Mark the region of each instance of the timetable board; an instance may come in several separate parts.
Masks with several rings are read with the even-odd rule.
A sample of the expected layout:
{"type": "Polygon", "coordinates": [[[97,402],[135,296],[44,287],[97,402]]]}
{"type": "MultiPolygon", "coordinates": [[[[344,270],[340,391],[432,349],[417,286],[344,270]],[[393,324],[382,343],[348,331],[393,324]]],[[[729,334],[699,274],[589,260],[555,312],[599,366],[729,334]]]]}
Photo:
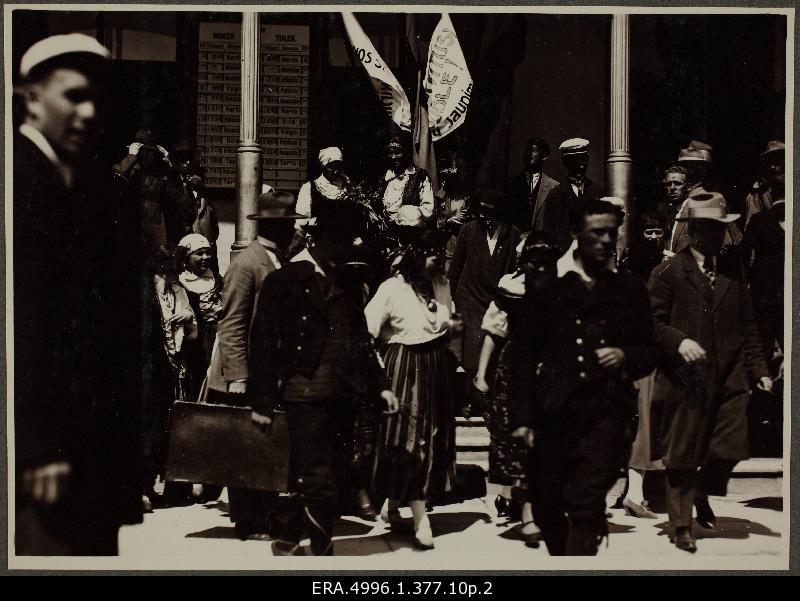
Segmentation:
{"type": "MultiPolygon", "coordinates": [[[[264,25],[261,29],[259,98],[260,104],[258,142],[264,147],[263,180],[275,188],[297,190],[307,178],[307,168],[309,56],[309,30],[308,26],[264,25]]],[[[198,152],[206,170],[206,186],[221,188],[234,188],[236,175],[236,152],[239,142],[241,110],[241,28],[240,24],[201,23],[199,35],[197,137],[198,152]]]]}

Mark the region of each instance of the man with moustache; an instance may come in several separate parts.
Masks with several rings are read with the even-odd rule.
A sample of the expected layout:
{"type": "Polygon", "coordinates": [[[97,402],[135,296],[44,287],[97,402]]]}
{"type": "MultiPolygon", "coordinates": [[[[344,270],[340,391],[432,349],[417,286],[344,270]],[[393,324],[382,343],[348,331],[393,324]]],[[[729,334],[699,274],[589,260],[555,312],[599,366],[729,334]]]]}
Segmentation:
{"type": "Polygon", "coordinates": [[[388,222],[401,225],[422,227],[434,218],[434,195],[430,179],[426,171],[413,164],[412,142],[410,134],[404,132],[391,137],[387,148],[389,165],[381,185],[382,191],[380,195],[382,201],[375,207],[376,213],[383,216],[388,222]]]}

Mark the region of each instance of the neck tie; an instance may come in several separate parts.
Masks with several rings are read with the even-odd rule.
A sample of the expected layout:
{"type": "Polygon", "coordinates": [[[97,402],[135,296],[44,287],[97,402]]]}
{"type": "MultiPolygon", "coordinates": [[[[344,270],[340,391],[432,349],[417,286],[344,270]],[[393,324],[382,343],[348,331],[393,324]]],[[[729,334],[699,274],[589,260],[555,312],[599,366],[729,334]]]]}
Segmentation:
{"type": "Polygon", "coordinates": [[[714,264],[713,257],[706,257],[703,264],[703,271],[708,279],[712,289],[714,288],[715,280],[717,276],[716,272],[714,268],[714,264]]]}

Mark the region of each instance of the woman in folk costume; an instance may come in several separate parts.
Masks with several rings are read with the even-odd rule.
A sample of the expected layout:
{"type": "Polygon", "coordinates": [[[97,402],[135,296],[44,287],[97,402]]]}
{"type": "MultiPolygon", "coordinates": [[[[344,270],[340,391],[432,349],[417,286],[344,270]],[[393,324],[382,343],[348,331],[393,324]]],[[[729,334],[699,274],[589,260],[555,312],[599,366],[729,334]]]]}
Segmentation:
{"type": "Polygon", "coordinates": [[[343,153],[338,147],[328,147],[320,150],[318,156],[321,173],[316,179],[306,182],[299,190],[296,208],[298,214],[305,215],[310,219],[298,219],[295,226],[302,229],[311,221],[314,204],[328,200],[343,200],[350,185],[350,180],[344,172],[343,153]]]}
{"type": "Polygon", "coordinates": [[[365,309],[370,334],[385,344],[384,360],[390,387],[399,399],[399,412],[388,416],[383,425],[373,473],[373,484],[377,493],[387,497],[380,516],[395,529],[403,527],[398,507],[407,502],[412,511],[416,546],[422,549],[433,549],[433,537],[426,511],[426,500],[438,492],[451,490],[455,475],[455,424],[450,375],[456,367],[447,346],[448,335],[462,326],[453,319],[448,285],[442,271],[444,238],[440,231],[409,227],[401,228],[400,236],[408,246],[395,274],[384,281],[365,309]]]}
{"type": "Polygon", "coordinates": [[[179,281],[185,290],[198,322],[198,338],[188,349],[191,378],[191,400],[197,400],[207,370],[211,360],[211,356],[216,337],[217,326],[222,307],[222,278],[211,271],[214,257],[209,240],[200,234],[194,233],[183,237],[179,244],[186,254],[183,271],[179,274],[179,281]]]}
{"type": "Polygon", "coordinates": [[[144,510],[150,510],[156,497],[153,488],[156,477],[162,473],[165,465],[168,435],[169,412],[174,402],[188,400],[189,386],[189,373],[187,364],[186,343],[197,338],[197,322],[185,290],[178,281],[178,271],[182,261],[181,249],[172,245],[161,245],[155,255],[154,260],[150,301],[146,308],[144,339],[144,364],[142,397],[144,405],[142,410],[143,426],[142,430],[145,465],[143,500],[144,510]]]}
{"type": "Polygon", "coordinates": [[[538,547],[541,534],[533,519],[532,507],[526,493],[526,478],[528,449],[522,440],[512,437],[511,416],[511,386],[509,365],[516,345],[510,339],[519,327],[519,304],[527,289],[535,290],[556,274],[555,267],[559,252],[552,238],[544,232],[533,232],[518,247],[517,270],[502,277],[498,285],[498,290],[483,319],[482,328],[486,333],[477,372],[472,384],[480,393],[489,395],[490,401],[484,417],[491,437],[489,461],[489,481],[504,486],[495,501],[498,517],[508,516],[512,521],[521,521],[520,535],[527,546],[538,547]],[[492,366],[492,355],[496,356],[496,368],[492,366]]]}

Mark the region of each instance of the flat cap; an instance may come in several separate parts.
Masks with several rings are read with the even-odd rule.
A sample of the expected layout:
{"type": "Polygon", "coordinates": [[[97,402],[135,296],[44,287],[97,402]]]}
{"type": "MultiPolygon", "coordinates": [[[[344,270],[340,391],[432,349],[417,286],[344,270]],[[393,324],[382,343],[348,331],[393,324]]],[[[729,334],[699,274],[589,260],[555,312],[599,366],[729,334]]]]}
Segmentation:
{"type": "Polygon", "coordinates": [[[78,33],[57,35],[46,38],[35,43],[26,51],[21,60],[20,67],[20,75],[24,78],[28,78],[34,69],[56,58],[66,55],[78,54],[91,55],[106,60],[110,58],[110,52],[95,39],[87,35],[78,33]]]}
{"type": "Polygon", "coordinates": [[[573,138],[563,141],[559,147],[559,149],[562,155],[577,154],[588,153],[589,141],[582,138],[573,138]]]}

